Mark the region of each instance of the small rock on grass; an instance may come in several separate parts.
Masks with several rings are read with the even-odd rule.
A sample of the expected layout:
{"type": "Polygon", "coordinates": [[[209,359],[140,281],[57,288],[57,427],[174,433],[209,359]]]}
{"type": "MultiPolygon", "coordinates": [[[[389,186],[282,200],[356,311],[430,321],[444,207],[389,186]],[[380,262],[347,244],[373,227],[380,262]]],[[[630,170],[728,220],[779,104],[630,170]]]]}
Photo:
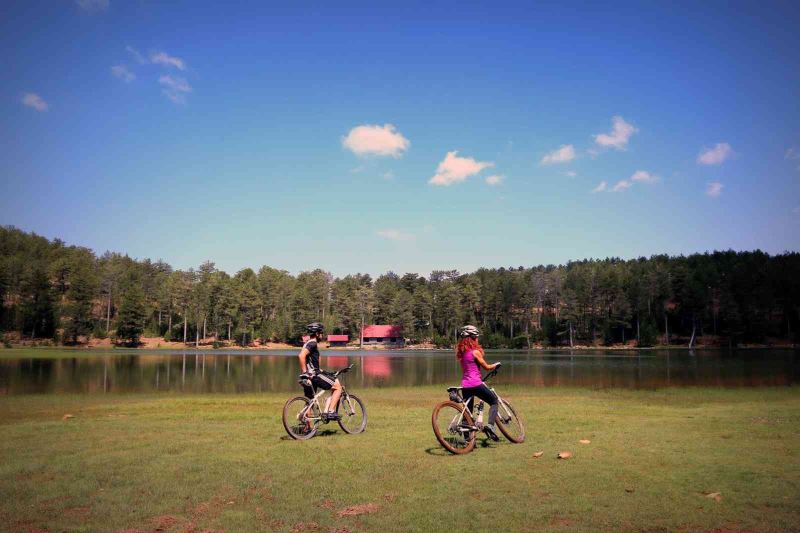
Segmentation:
{"type": "Polygon", "coordinates": [[[634,492],[634,488],[630,487],[626,487],[625,490],[628,493],[632,493],[634,492]]]}
{"type": "Polygon", "coordinates": [[[572,456],[571,452],[567,451],[561,451],[557,456],[558,459],[568,459],[572,457],[572,456]]]}
{"type": "Polygon", "coordinates": [[[713,499],[718,502],[722,501],[722,497],[721,493],[717,492],[716,492],[706,494],[707,499],[708,498],[713,499]]]}
{"type": "Polygon", "coordinates": [[[582,444],[590,444],[591,441],[587,439],[581,439],[579,442],[582,444]]]}
{"type": "Polygon", "coordinates": [[[67,420],[71,419],[75,417],[73,414],[64,414],[62,418],[63,420],[67,420]]]}
{"type": "Polygon", "coordinates": [[[539,452],[535,452],[533,455],[534,458],[539,458],[544,455],[544,451],[537,451],[539,452]]]}

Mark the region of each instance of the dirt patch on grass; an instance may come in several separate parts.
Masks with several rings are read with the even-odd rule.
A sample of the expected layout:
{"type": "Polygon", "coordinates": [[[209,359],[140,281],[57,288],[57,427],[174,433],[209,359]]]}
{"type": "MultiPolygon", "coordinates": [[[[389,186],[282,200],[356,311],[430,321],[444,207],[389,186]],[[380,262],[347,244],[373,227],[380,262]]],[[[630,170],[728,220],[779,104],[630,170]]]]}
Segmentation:
{"type": "Polygon", "coordinates": [[[328,499],[326,499],[320,504],[323,508],[331,510],[335,508],[335,504],[332,500],[328,499]]]}
{"type": "Polygon", "coordinates": [[[719,527],[715,528],[709,530],[709,533],[755,533],[757,530],[749,528],[743,528],[740,524],[734,523],[729,524],[725,524],[719,527]]]}
{"type": "Polygon", "coordinates": [[[381,507],[375,503],[368,503],[364,504],[351,506],[341,510],[337,513],[338,517],[354,516],[358,516],[375,512],[381,507]]]}
{"type": "Polygon", "coordinates": [[[319,524],[315,522],[302,522],[294,525],[291,530],[292,533],[317,532],[321,531],[323,530],[319,524]]]}
{"type": "Polygon", "coordinates": [[[17,531],[21,533],[49,533],[50,530],[26,523],[21,523],[19,522],[14,526],[13,531],[17,531]]]}
{"type": "Polygon", "coordinates": [[[551,520],[550,525],[552,527],[568,527],[573,525],[574,521],[568,518],[564,517],[555,517],[551,520]]]}
{"type": "Polygon", "coordinates": [[[177,517],[170,515],[161,515],[151,519],[154,531],[168,531],[180,524],[183,520],[177,517]]]}

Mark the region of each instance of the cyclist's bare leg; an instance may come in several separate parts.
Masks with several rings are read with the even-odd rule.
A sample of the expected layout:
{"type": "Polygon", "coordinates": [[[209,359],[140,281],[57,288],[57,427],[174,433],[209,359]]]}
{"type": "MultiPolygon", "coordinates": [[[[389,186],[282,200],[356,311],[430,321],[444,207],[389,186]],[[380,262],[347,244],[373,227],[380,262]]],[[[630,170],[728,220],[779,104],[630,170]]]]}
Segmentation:
{"type": "Polygon", "coordinates": [[[332,387],[332,393],[327,406],[327,411],[332,413],[336,411],[338,404],[340,398],[342,394],[342,386],[339,380],[337,378],[332,387]]]}

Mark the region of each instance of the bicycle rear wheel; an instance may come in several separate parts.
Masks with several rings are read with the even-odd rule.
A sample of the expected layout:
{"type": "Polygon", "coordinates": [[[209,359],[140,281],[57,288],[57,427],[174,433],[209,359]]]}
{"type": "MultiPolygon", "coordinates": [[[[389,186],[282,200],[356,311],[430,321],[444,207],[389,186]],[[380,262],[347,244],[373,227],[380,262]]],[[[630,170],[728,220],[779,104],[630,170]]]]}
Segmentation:
{"type": "Polygon", "coordinates": [[[506,438],[513,443],[522,443],[525,439],[525,430],[521,419],[513,407],[505,400],[501,399],[498,406],[497,421],[497,426],[506,438]]]}
{"type": "Polygon", "coordinates": [[[337,407],[337,412],[341,417],[338,421],[339,425],[343,431],[349,434],[357,434],[363,432],[366,426],[367,420],[367,413],[363,403],[356,395],[346,394],[341,398],[337,407]]]}
{"type": "Polygon", "coordinates": [[[435,407],[432,414],[432,424],[434,433],[438,441],[445,449],[454,454],[466,454],[474,449],[476,433],[472,417],[468,410],[463,410],[463,405],[450,401],[445,401],[435,407]]]}
{"type": "Polygon", "coordinates": [[[284,406],[282,419],[284,427],[291,438],[298,440],[306,440],[314,436],[317,432],[319,421],[319,415],[316,408],[308,398],[301,396],[289,399],[284,406]]]}

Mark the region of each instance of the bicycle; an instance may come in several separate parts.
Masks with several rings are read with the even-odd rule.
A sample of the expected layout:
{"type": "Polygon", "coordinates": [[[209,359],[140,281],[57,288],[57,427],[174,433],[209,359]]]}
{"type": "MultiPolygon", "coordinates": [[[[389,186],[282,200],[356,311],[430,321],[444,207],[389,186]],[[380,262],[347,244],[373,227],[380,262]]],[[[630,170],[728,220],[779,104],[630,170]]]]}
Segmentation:
{"type": "MultiPolygon", "coordinates": [[[[465,454],[470,452],[474,449],[478,432],[483,429],[483,416],[484,400],[478,404],[478,415],[477,420],[473,420],[472,409],[464,400],[461,394],[462,387],[448,387],[448,393],[451,399],[435,406],[432,415],[432,424],[434,433],[438,441],[445,449],[454,454],[465,454]]],[[[491,388],[498,398],[497,426],[505,437],[512,443],[522,443],[525,439],[525,433],[523,424],[519,415],[509,402],[502,398],[491,388]]],[[[499,366],[486,374],[481,380],[485,382],[498,374],[499,366]]]]}
{"type": "MultiPolygon", "coordinates": [[[[317,432],[322,423],[326,424],[333,420],[323,419],[320,399],[327,391],[314,389],[314,395],[312,399],[303,396],[299,396],[289,399],[284,406],[282,418],[284,427],[291,438],[298,440],[306,440],[312,438],[317,432]]],[[[335,412],[339,415],[338,421],[339,425],[344,432],[350,434],[357,434],[364,431],[367,423],[367,413],[363,403],[360,398],[347,392],[342,382],[342,393],[335,412]]],[[[351,365],[332,374],[332,378],[336,378],[350,371],[355,365],[351,365]]],[[[306,376],[301,375],[299,381],[301,385],[306,376]]]]}

